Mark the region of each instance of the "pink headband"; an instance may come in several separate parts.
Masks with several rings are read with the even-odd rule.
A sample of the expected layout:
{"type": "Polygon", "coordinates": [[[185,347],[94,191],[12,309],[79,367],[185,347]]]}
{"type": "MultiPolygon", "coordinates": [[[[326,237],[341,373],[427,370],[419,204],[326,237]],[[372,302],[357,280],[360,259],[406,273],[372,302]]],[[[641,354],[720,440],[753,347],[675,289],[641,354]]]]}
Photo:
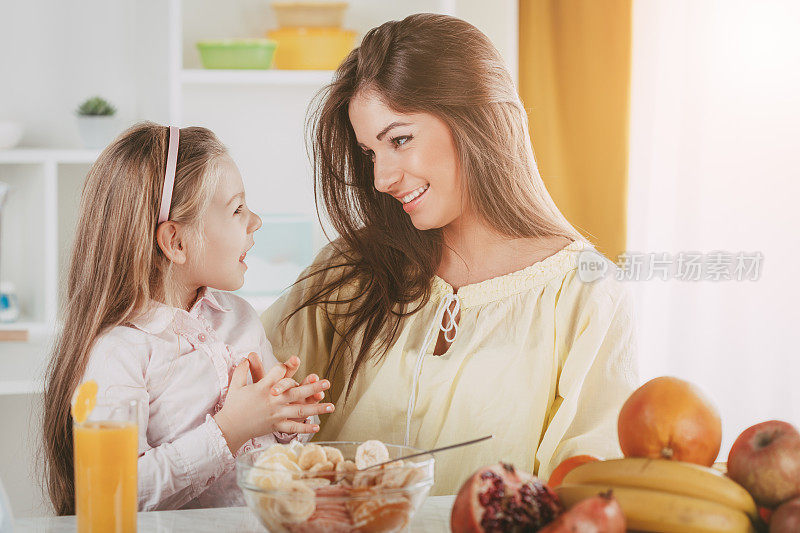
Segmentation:
{"type": "Polygon", "coordinates": [[[168,220],[169,216],[176,169],[178,151],[179,135],[179,128],[174,126],[169,126],[169,142],[168,155],[159,212],[158,225],[168,220]]]}

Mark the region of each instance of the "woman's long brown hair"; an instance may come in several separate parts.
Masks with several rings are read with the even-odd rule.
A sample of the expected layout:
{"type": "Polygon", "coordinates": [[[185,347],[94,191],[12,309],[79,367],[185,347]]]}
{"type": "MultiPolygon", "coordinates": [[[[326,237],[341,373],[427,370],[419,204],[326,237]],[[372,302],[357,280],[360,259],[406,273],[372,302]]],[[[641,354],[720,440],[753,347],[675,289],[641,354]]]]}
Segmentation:
{"type": "MultiPolygon", "coordinates": [[[[168,127],[151,123],[142,123],[127,130],[103,151],[88,173],[82,193],[79,217],[71,256],[63,310],[63,326],[48,367],[44,397],[43,431],[44,475],[50,498],[57,515],[74,514],[73,442],[72,438],[71,399],[84,374],[93,345],[98,337],[112,328],[125,323],[145,311],[152,300],[166,302],[173,301],[170,262],[161,251],[156,240],[157,218],[167,158],[168,127]]],[[[205,128],[181,128],[177,167],[169,219],[194,230],[201,229],[200,221],[214,190],[216,160],[227,151],[214,134],[205,128]]]]}
{"type": "Polygon", "coordinates": [[[572,240],[585,240],[555,206],[538,173],[530,141],[527,115],[502,57],[484,34],[465,21],[444,15],[418,14],[371,29],[337,69],[332,83],[321,92],[311,110],[309,122],[318,216],[327,217],[340,237],[333,244],[335,252],[326,263],[306,274],[298,283],[314,277],[300,305],[285,318],[285,322],[306,306],[321,306],[343,341],[333,350],[326,375],[349,367],[348,395],[359,370],[368,359],[384,355],[393,342],[403,317],[417,312],[430,298],[431,281],[442,258],[443,241],[441,229],[418,231],[395,199],[374,189],[372,161],[361,151],[349,120],[348,105],[360,90],[375,91],[386,105],[400,113],[430,113],[446,123],[452,134],[470,208],[500,234],[513,238],[562,236],[572,240]],[[339,291],[347,285],[353,290],[339,291]]]}

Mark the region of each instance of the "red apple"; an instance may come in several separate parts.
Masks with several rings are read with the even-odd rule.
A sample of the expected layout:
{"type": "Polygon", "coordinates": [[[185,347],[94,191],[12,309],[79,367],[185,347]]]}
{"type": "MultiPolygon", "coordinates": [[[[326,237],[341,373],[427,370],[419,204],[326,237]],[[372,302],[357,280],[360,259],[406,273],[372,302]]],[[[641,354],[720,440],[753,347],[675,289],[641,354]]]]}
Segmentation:
{"type": "Polygon", "coordinates": [[[772,518],[770,522],[770,533],[797,533],[800,529],[800,498],[796,498],[784,503],[772,514],[772,518]]]}
{"type": "Polygon", "coordinates": [[[773,508],[788,500],[800,495],[800,432],[789,423],[775,420],[757,424],[745,430],[735,441],[730,451],[727,464],[728,476],[748,490],[758,504],[766,507],[773,508]]]}

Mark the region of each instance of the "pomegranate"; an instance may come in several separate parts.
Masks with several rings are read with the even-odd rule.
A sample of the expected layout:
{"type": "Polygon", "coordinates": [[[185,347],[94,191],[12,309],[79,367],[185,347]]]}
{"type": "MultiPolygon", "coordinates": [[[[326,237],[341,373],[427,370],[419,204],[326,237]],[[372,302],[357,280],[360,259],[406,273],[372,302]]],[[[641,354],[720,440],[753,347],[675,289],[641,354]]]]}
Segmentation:
{"type": "Polygon", "coordinates": [[[557,495],[538,478],[526,472],[515,469],[513,465],[502,463],[479,469],[463,484],[456,498],[451,515],[451,528],[454,533],[525,532],[536,531],[553,520],[563,512],[563,507],[557,495]]]}
{"type": "Polygon", "coordinates": [[[709,398],[698,388],[689,382],[673,377],[658,377],[644,384],[631,395],[621,409],[618,421],[619,444],[625,457],[640,457],[684,461],[710,467],[716,459],[721,445],[721,419],[718,411],[709,398]]]}
{"type": "Polygon", "coordinates": [[[626,533],[626,521],[621,507],[613,496],[611,490],[580,502],[571,509],[543,528],[539,533],[626,533]]]}
{"type": "Polygon", "coordinates": [[[800,529],[800,498],[796,498],[784,503],[773,512],[770,524],[770,533],[797,533],[800,529]]]}

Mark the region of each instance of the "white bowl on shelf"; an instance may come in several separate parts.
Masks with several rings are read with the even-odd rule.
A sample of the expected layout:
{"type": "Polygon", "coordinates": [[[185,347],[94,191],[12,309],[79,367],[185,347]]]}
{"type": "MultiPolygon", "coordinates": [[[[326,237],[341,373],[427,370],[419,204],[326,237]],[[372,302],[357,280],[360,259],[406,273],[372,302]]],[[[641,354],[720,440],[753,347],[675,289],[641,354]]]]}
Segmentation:
{"type": "Polygon", "coordinates": [[[19,123],[11,121],[0,121],[0,149],[9,149],[15,147],[19,142],[22,136],[23,131],[22,127],[19,123]]]}

